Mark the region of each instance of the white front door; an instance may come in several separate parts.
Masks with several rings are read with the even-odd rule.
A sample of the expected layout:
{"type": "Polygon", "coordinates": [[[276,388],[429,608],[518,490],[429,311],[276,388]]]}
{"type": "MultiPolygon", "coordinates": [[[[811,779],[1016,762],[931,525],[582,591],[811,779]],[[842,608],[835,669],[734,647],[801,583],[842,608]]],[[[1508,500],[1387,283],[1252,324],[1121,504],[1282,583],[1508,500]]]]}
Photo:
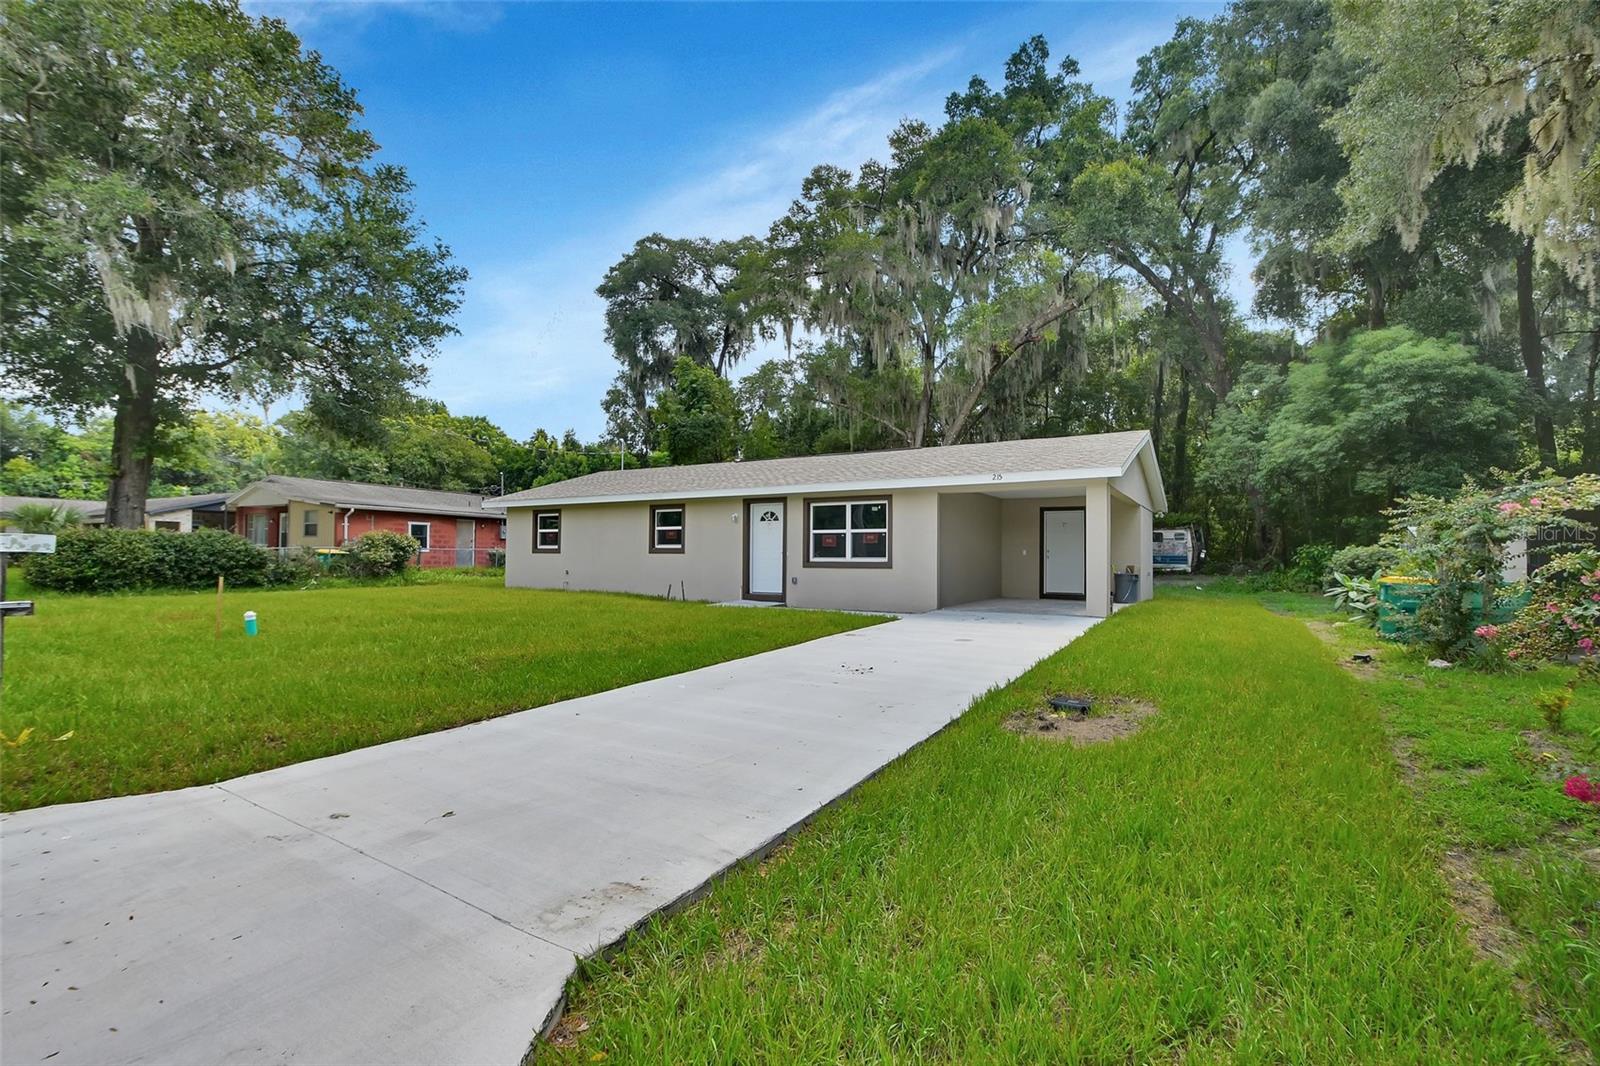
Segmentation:
{"type": "Polygon", "coordinates": [[[784,534],[785,502],[780,500],[750,502],[747,506],[746,523],[747,547],[747,581],[746,594],[751,598],[784,599],[784,534]]]}
{"type": "Polygon", "coordinates": [[[1086,560],[1085,511],[1080,508],[1048,508],[1041,511],[1043,549],[1041,594],[1046,597],[1084,599],[1086,591],[1086,560]]]}

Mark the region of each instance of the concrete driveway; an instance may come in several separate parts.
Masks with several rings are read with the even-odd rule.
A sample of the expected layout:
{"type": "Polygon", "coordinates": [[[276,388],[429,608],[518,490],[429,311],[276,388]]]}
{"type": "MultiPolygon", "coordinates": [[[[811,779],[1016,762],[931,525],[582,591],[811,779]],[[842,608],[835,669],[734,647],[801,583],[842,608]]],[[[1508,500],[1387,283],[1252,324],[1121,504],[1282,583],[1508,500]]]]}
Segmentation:
{"type": "Polygon", "coordinates": [[[630,687],[204,787],[14,813],[0,822],[0,1059],[13,1066],[29,1063],[517,1063],[559,997],[577,956],[590,954],[798,823],[961,713],[973,698],[1085,632],[1092,620],[1058,610],[997,604],[920,615],[630,687]]]}

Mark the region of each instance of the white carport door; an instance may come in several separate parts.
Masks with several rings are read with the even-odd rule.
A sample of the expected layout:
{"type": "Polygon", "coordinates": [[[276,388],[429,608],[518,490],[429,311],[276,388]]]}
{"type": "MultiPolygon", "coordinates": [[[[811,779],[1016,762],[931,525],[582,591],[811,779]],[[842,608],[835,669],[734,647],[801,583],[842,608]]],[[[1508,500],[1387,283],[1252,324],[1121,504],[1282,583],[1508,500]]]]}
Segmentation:
{"type": "Polygon", "coordinates": [[[1041,593],[1045,597],[1084,599],[1086,592],[1086,511],[1081,508],[1045,508],[1041,513],[1043,551],[1041,593]]]}
{"type": "Polygon", "coordinates": [[[747,596],[767,598],[782,598],[784,593],[784,530],[785,504],[783,500],[751,501],[747,506],[746,527],[748,540],[747,555],[747,596]]]}

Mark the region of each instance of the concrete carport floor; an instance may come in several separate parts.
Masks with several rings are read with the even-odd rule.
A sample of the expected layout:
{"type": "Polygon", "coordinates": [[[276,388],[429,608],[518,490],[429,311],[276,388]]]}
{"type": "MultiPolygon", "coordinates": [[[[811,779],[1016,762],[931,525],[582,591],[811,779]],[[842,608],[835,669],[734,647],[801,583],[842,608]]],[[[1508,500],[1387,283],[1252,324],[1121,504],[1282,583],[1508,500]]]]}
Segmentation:
{"type": "Polygon", "coordinates": [[[575,700],[204,787],[13,813],[0,826],[1,1053],[6,1063],[517,1063],[556,1002],[575,963],[781,834],[959,715],[973,698],[1069,642],[1096,621],[1045,605],[991,605],[937,611],[575,700]]]}

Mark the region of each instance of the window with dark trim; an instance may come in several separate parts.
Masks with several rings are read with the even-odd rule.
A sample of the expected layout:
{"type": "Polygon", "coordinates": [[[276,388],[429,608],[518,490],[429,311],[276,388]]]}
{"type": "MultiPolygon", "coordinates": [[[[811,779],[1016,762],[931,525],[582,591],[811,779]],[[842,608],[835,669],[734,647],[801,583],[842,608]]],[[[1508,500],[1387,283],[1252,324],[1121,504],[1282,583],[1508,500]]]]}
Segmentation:
{"type": "Polygon", "coordinates": [[[430,522],[409,522],[408,527],[408,535],[418,543],[420,552],[429,550],[430,522]]]}
{"type": "Polygon", "coordinates": [[[303,536],[310,537],[314,537],[318,535],[318,511],[307,509],[303,515],[303,536]]]}
{"type": "Polygon", "coordinates": [[[537,512],[534,517],[534,547],[535,551],[559,552],[561,547],[561,513],[557,511],[537,512]]]}
{"type": "Polygon", "coordinates": [[[650,509],[650,542],[649,547],[651,552],[683,552],[685,545],[686,510],[682,504],[674,505],[652,505],[650,509]]]}
{"type": "Polygon", "coordinates": [[[889,520],[890,504],[888,498],[806,500],[807,538],[807,565],[845,565],[890,566],[889,539],[890,535],[889,520]]]}

